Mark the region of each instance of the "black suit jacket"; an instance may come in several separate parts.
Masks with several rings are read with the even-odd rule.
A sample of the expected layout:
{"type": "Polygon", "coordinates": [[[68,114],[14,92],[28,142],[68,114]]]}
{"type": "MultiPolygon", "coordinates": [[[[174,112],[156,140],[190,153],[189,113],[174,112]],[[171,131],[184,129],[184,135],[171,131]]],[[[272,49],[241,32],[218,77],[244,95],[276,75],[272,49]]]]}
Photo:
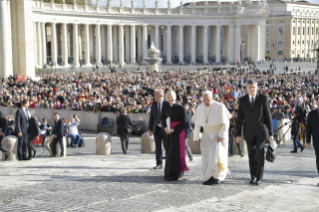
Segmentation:
{"type": "Polygon", "coordinates": [[[0,126],[1,124],[0,128],[2,128],[2,132],[5,134],[7,126],[7,121],[5,116],[3,112],[1,110],[0,112],[0,126]]]}
{"type": "Polygon", "coordinates": [[[64,129],[63,131],[64,125],[61,118],[56,123],[54,127],[53,133],[51,133],[57,135],[57,137],[62,137],[64,134],[64,129]]]}
{"type": "Polygon", "coordinates": [[[40,130],[37,120],[33,117],[31,117],[29,123],[29,137],[32,138],[33,138],[40,135],[40,130]]]}
{"type": "Polygon", "coordinates": [[[21,133],[23,134],[21,135],[25,135],[28,134],[28,130],[29,120],[27,116],[23,110],[23,108],[19,108],[16,113],[15,121],[16,127],[16,134],[21,133]]]}
{"type": "Polygon", "coordinates": [[[307,121],[306,134],[306,139],[307,143],[311,143],[311,137],[313,137],[313,145],[316,149],[317,148],[319,147],[319,112],[318,108],[314,110],[310,112],[309,112],[307,121]]]}
{"type": "Polygon", "coordinates": [[[269,139],[269,135],[274,135],[270,108],[269,101],[267,96],[263,94],[257,94],[253,107],[251,106],[249,96],[248,94],[243,97],[239,99],[239,105],[236,126],[236,136],[241,136],[242,128],[242,123],[244,126],[244,139],[249,142],[253,140],[255,136],[259,140],[269,139]]]}
{"type": "MultiPolygon", "coordinates": [[[[158,105],[156,101],[155,100],[152,104],[150,114],[148,130],[152,131],[153,133],[154,135],[156,131],[158,112],[158,105]]],[[[167,101],[163,101],[162,108],[163,109],[165,104],[169,104],[168,103],[167,101]]],[[[162,116],[160,113],[160,121],[162,116]]]]}
{"type": "Polygon", "coordinates": [[[124,115],[124,114],[120,116],[117,119],[117,126],[118,126],[117,130],[117,134],[119,135],[123,133],[132,132],[132,125],[130,117],[128,115],[124,115]]]}

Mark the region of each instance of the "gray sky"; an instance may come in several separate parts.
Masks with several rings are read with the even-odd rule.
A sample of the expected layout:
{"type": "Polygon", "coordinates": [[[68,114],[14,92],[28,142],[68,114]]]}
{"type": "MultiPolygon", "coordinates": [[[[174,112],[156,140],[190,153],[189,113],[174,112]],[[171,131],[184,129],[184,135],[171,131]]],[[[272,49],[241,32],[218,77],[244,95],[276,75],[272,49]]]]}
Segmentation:
{"type": "MultiPolygon", "coordinates": [[[[150,8],[155,7],[155,0],[146,0],[146,4],[147,8],[150,8]]],[[[176,7],[180,5],[180,0],[171,0],[171,6],[172,8],[176,7]]],[[[134,0],[135,4],[135,7],[143,7],[143,0],[134,0]]],[[[169,0],[158,0],[159,2],[159,7],[167,7],[167,1],[169,0]]],[[[131,7],[131,0],[123,0],[123,6],[126,7],[131,7]]],[[[113,6],[115,7],[120,5],[120,0],[112,0],[111,6],[113,6]]],[[[101,3],[99,4],[102,6],[106,6],[107,0],[100,0],[101,3]]],[[[319,4],[319,0],[310,0],[310,2],[319,4]]],[[[191,2],[194,0],[183,0],[183,3],[191,2]]],[[[95,5],[96,1],[97,0],[93,0],[92,1],[95,5]]],[[[223,1],[231,1],[229,0],[220,0],[223,1]]],[[[200,0],[195,0],[196,2],[200,0]]],[[[237,0],[233,0],[235,1],[237,0]]]]}

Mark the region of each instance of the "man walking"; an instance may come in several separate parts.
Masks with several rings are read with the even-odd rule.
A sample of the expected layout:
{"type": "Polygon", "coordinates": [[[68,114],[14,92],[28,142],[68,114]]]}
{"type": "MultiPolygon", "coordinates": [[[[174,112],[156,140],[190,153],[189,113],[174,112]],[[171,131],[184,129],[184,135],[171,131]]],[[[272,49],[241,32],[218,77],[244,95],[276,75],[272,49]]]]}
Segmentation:
{"type": "Polygon", "coordinates": [[[60,117],[58,113],[55,113],[54,115],[55,123],[53,133],[52,133],[54,137],[53,141],[52,146],[53,157],[57,157],[57,153],[56,146],[57,142],[59,142],[61,150],[61,154],[60,157],[63,157],[64,153],[63,141],[64,129],[63,131],[64,125],[63,123],[61,118],[60,120],[60,117]]]}
{"type": "Polygon", "coordinates": [[[121,142],[123,154],[126,154],[128,148],[129,142],[129,136],[132,131],[132,125],[130,117],[127,115],[127,111],[125,109],[122,115],[118,117],[117,122],[117,126],[118,126],[117,130],[117,134],[118,134],[121,140],[121,142]]]}
{"type": "Polygon", "coordinates": [[[29,119],[27,111],[27,109],[29,106],[29,102],[27,99],[23,99],[21,103],[21,108],[18,109],[16,113],[16,132],[18,136],[18,152],[17,150],[18,159],[19,161],[26,160],[31,160],[26,156],[27,154],[27,149],[29,126],[29,119]]]}
{"type": "Polygon", "coordinates": [[[35,157],[36,157],[37,153],[37,152],[34,146],[33,145],[33,141],[35,138],[39,139],[40,132],[40,128],[39,127],[37,118],[34,117],[30,115],[29,110],[28,113],[30,121],[29,124],[28,146],[28,157],[30,160],[35,157]],[[33,155],[32,153],[33,150],[33,155]]]}
{"type": "Polygon", "coordinates": [[[2,129],[0,133],[0,150],[4,153],[5,157],[4,161],[5,160],[6,161],[10,154],[10,150],[7,149],[2,143],[2,141],[5,135],[7,125],[7,121],[3,112],[1,110],[0,112],[0,128],[2,129]]]}
{"type": "MultiPolygon", "coordinates": [[[[319,126],[319,110],[317,107],[316,109],[309,112],[307,121],[306,136],[307,134],[306,141],[306,146],[310,151],[311,145],[311,136],[313,141],[313,146],[315,150],[316,158],[316,164],[318,173],[319,175],[319,130],[318,132],[319,126]]],[[[315,98],[317,102],[317,105],[319,105],[319,98],[318,96],[315,98]]]]}
{"type": "Polygon", "coordinates": [[[253,80],[249,80],[247,86],[247,90],[248,94],[243,97],[239,99],[239,104],[236,129],[236,140],[240,145],[241,141],[242,125],[244,125],[244,138],[247,143],[251,179],[249,183],[259,185],[262,183],[264,168],[264,163],[265,159],[264,154],[264,149],[266,141],[272,142],[273,138],[273,129],[269,101],[267,96],[262,94],[257,94],[257,83],[253,80]]]}
{"type": "Polygon", "coordinates": [[[155,95],[155,100],[152,105],[151,108],[149,123],[148,132],[151,137],[154,133],[154,137],[156,146],[156,165],[153,169],[162,169],[162,158],[163,160],[162,152],[162,145],[164,133],[161,123],[162,113],[163,104],[167,104],[167,103],[164,99],[164,91],[159,89],[158,88],[155,92],[154,97],[155,95]]]}

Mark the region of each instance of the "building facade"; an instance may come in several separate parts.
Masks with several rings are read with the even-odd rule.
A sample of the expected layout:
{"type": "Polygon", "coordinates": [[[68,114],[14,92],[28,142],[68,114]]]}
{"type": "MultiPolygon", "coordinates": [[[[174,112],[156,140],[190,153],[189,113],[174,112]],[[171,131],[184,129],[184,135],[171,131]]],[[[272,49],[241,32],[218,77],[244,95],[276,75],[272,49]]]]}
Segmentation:
{"type": "Polygon", "coordinates": [[[318,34],[319,20],[319,5],[310,3],[305,1],[300,1],[296,2],[292,1],[279,1],[267,1],[270,12],[269,16],[266,20],[266,36],[265,57],[268,57],[278,59],[290,58],[308,60],[317,58],[317,53],[314,51],[315,45],[319,38],[318,34]]]}
{"type": "Polygon", "coordinates": [[[265,50],[266,20],[269,15],[269,10],[267,2],[251,1],[222,2],[218,1],[210,2],[206,1],[182,4],[177,8],[171,8],[169,0],[166,8],[158,8],[158,4],[155,0],[155,8],[146,8],[145,3],[143,8],[135,8],[133,0],[130,7],[123,7],[121,2],[120,7],[111,7],[109,0],[107,7],[101,7],[99,0],[96,6],[80,5],[74,0],[72,4],[55,4],[53,0],[49,4],[39,0],[0,0],[0,73],[6,77],[12,74],[17,74],[34,77],[35,68],[40,68],[45,64],[60,66],[68,66],[72,64],[88,66],[110,62],[123,65],[125,64],[144,63],[147,56],[147,51],[152,41],[161,51],[161,56],[166,64],[179,63],[201,63],[206,64],[210,62],[234,63],[248,59],[258,61],[265,58],[265,50]]]}

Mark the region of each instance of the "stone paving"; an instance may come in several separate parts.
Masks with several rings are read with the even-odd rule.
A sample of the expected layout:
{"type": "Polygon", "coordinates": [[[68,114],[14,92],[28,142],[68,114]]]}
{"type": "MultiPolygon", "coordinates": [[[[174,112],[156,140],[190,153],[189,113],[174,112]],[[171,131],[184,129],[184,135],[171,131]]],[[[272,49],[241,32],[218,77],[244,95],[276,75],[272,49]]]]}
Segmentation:
{"type": "Polygon", "coordinates": [[[121,154],[120,142],[117,137],[112,137],[112,156],[95,156],[95,142],[93,133],[83,133],[87,147],[74,149],[68,148],[68,158],[49,158],[45,155],[41,156],[30,161],[18,162],[0,162],[0,211],[124,211],[157,211],[166,212],[207,211],[319,211],[319,198],[317,174],[313,149],[292,155],[288,152],[292,149],[292,143],[283,144],[278,147],[278,156],[275,163],[266,162],[265,167],[264,183],[260,187],[248,185],[249,175],[247,157],[242,158],[235,156],[229,158],[229,168],[231,173],[223,183],[217,186],[203,186],[201,178],[200,155],[196,155],[193,162],[187,162],[191,170],[185,175],[185,179],[177,182],[167,182],[163,180],[163,170],[155,171],[150,168],[155,165],[154,155],[140,155],[140,138],[132,138],[129,149],[129,154],[125,155],[121,154]]]}

